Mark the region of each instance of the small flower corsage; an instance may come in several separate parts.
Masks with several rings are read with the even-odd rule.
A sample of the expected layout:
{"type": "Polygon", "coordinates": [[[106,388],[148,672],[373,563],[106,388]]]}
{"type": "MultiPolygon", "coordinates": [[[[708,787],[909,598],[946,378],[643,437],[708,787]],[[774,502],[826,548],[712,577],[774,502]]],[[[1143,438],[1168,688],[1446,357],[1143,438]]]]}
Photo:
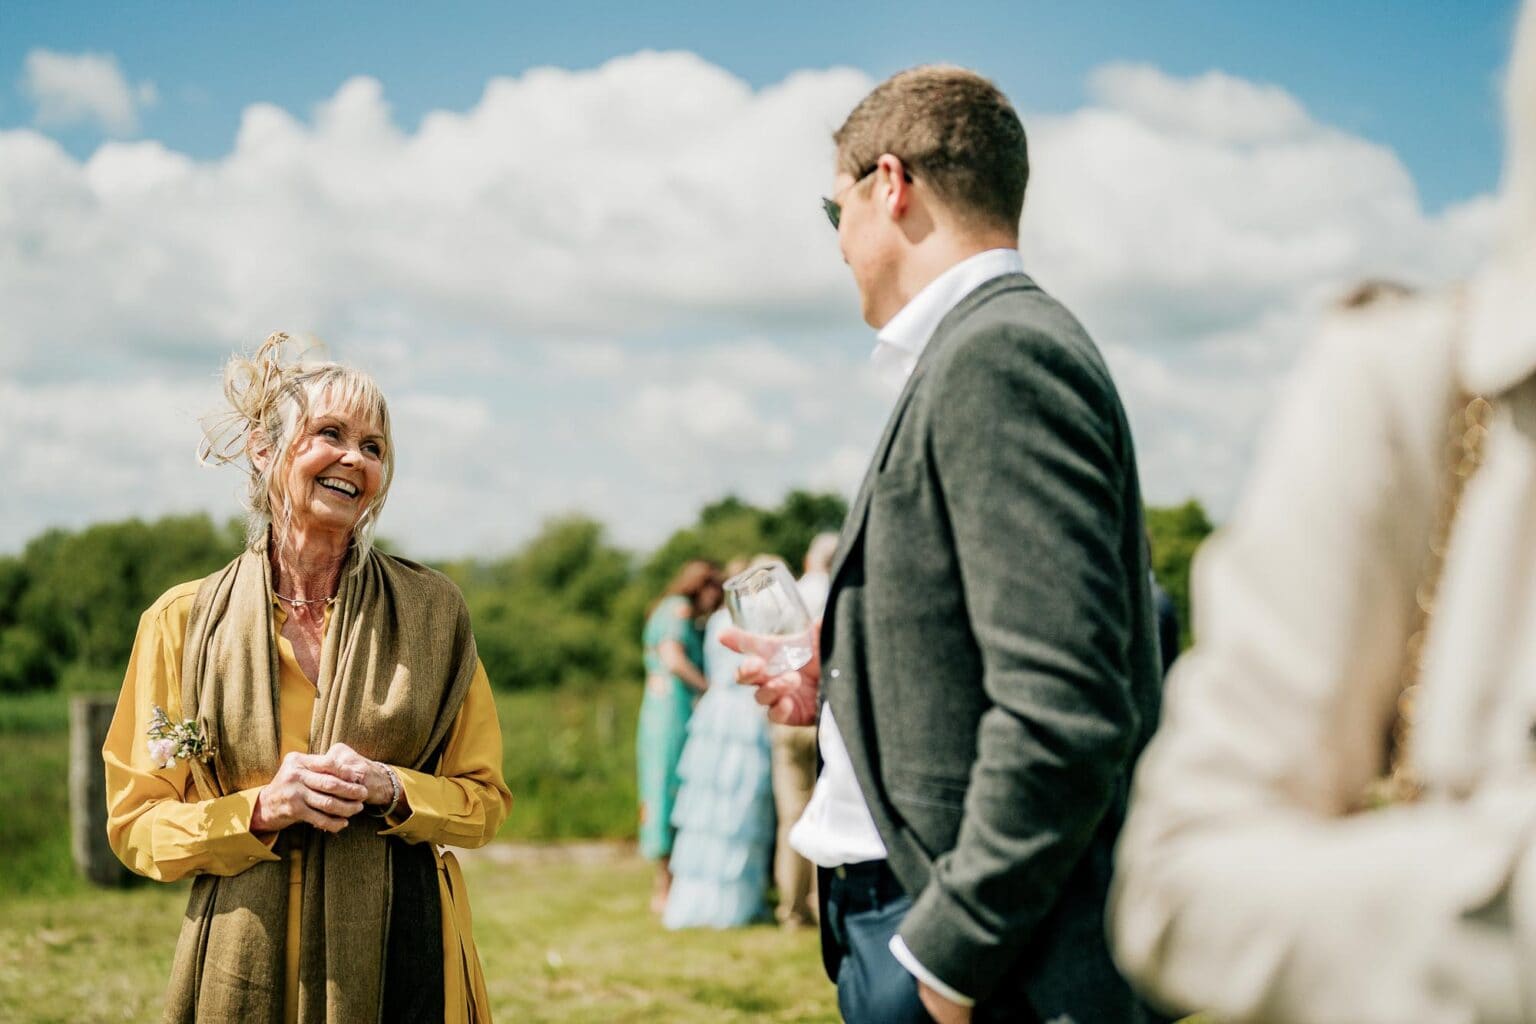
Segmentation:
{"type": "Polygon", "coordinates": [[[212,747],[205,733],[196,721],[189,719],[174,724],[162,708],[154,705],[152,722],[147,732],[148,740],[148,751],[152,761],[160,768],[167,769],[174,767],[178,759],[189,759],[204,760],[212,756],[212,747]]]}

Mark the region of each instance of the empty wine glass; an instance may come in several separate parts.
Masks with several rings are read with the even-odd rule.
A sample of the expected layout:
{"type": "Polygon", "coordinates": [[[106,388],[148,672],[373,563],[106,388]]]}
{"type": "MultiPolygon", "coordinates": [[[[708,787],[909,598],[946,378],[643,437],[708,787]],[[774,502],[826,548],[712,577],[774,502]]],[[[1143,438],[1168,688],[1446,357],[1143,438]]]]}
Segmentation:
{"type": "Polygon", "coordinates": [[[812,656],[811,619],[793,578],[784,563],[774,562],[748,569],[726,581],[724,585],[726,606],[735,625],[753,635],[752,652],[764,658],[768,675],[777,675],[802,667],[812,656]]]}

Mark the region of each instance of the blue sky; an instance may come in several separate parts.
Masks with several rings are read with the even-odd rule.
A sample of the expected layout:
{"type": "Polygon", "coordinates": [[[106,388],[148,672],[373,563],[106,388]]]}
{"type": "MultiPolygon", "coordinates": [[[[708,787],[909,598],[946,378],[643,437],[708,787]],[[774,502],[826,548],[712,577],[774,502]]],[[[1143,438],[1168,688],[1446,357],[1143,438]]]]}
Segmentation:
{"type": "Polygon", "coordinates": [[[607,522],[620,542],[645,549],[726,492],[771,503],[794,485],[851,491],[891,398],[866,363],[871,337],[817,199],[830,182],[830,131],[873,84],[893,70],[936,59],[974,66],[999,81],[1026,117],[1033,167],[1021,244],[1029,271],[1079,315],[1108,356],[1136,432],[1145,493],[1155,504],[1199,496],[1220,518],[1233,504],[1273,392],[1336,294],[1367,275],[1433,286],[1465,274],[1485,258],[1499,227],[1500,82],[1513,3],[1238,3],[906,4],[648,5],[25,3],[0,1],[0,418],[0,553],[47,527],[199,509],[230,515],[238,480],[192,464],[198,417],[216,407],[220,363],[275,328],[319,336],[335,357],[373,370],[392,399],[402,465],[382,529],[417,556],[491,555],[521,542],[545,516],[579,510],[607,522]]]}
{"type": "MultiPolygon", "coordinates": [[[[1215,69],[1283,86],[1323,120],[1392,147],[1408,165],[1431,208],[1492,188],[1497,176],[1500,129],[1496,81],[1516,5],[1508,0],[1358,0],[1350,3],[1274,0],[1031,3],[972,0],[958,4],[906,3],[650,4],[324,3],[211,4],[186,0],[151,3],[46,3],[13,1],[0,6],[0,74],[12,84],[0,110],[0,126],[26,124],[32,113],[14,88],[24,54],[33,47],[115,53],[129,77],[154,80],[163,99],[144,119],[145,133],[198,157],[216,156],[229,149],[239,108],[259,98],[303,113],[355,73],[381,77],[401,122],[413,125],[427,110],[471,106],[491,75],[513,75],[540,64],[583,69],[640,49],[688,49],[760,88],[798,69],[851,65],[877,78],[913,64],[943,59],[975,67],[996,78],[1024,112],[1065,112],[1083,103],[1087,72],[1109,61],[1148,62],[1179,76],[1215,69]]],[[[95,134],[86,129],[63,135],[77,153],[95,144],[95,134]]]]}

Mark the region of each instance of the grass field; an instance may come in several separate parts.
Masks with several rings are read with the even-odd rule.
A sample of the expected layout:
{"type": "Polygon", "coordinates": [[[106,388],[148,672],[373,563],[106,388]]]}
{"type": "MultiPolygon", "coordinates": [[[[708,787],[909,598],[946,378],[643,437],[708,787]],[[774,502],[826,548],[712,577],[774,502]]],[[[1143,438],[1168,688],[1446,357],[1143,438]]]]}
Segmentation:
{"type": "MultiPolygon", "coordinates": [[[[724,932],[665,932],[647,912],[649,866],[628,853],[613,861],[498,863],[487,856],[468,860],[465,869],[475,920],[475,931],[497,1020],[507,1022],[628,1022],[837,1021],[834,991],[822,974],[814,932],[785,933],[767,926],[724,932]]],[[[32,1024],[146,1021],[157,1019],[187,887],[144,885],[125,890],[88,890],[13,899],[0,915],[0,1021],[32,1024]]]]}
{"type": "Polygon", "coordinates": [[[0,821],[0,904],[9,895],[68,891],[79,887],[71,862],[67,809],[68,725],[67,702],[60,694],[41,694],[22,697],[0,697],[0,779],[7,779],[10,795],[0,821]]]}

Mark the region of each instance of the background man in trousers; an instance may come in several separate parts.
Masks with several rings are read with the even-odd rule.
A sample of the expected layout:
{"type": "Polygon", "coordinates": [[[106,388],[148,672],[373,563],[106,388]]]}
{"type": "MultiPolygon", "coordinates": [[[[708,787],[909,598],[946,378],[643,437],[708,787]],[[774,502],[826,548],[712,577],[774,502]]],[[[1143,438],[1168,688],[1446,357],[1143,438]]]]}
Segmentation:
{"type": "MultiPolygon", "coordinates": [[[[806,808],[813,791],[818,769],[815,726],[772,723],[770,731],[772,751],[772,782],[777,820],[774,860],[774,877],[779,896],[776,918],[784,928],[816,925],[818,918],[814,866],[789,843],[789,833],[806,808]]],[[[829,588],[831,560],[837,548],[837,534],[820,533],[811,540],[804,559],[804,572],[798,582],[799,593],[813,619],[821,619],[829,588]]]]}
{"type": "MultiPolygon", "coordinates": [[[[825,203],[861,296],[865,320],[879,331],[874,360],[905,381],[840,537],[816,658],[801,671],[768,679],[761,658],[748,658],[740,673],[777,722],[818,723],[823,766],[810,804],[790,840],[820,868],[824,960],[850,1022],[995,1020],[1119,1024],[1144,1017],[1105,949],[1104,902],[1133,762],[1156,723],[1160,669],[1136,467],[1127,421],[1101,356],[1074,317],[1025,275],[1016,246],[1028,165],[1024,131],[1006,97],[980,76],[958,68],[924,67],[895,75],[864,98],[837,132],[834,195],[825,203]]],[[[751,654],[753,638],[734,631],[727,642],[751,654]]]]}

